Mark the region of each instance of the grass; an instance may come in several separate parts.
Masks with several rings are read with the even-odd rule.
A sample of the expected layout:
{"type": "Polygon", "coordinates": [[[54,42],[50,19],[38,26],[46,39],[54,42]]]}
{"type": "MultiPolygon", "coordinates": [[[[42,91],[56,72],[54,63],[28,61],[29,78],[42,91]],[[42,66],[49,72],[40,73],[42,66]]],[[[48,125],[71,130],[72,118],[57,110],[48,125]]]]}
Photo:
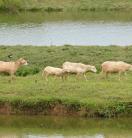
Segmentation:
{"type": "Polygon", "coordinates": [[[120,47],[116,46],[102,47],[95,46],[83,47],[84,46],[76,47],[72,46],[52,47],[48,47],[16,46],[12,47],[4,46],[0,46],[0,60],[9,61],[8,55],[12,54],[13,58],[12,60],[15,60],[21,57],[28,59],[29,63],[29,67],[24,67],[17,72],[18,77],[14,81],[10,83],[8,82],[10,78],[7,76],[0,76],[0,102],[1,108],[11,106],[13,110],[12,112],[18,113],[31,111],[33,114],[37,114],[41,113],[46,114],[51,114],[52,110],[54,109],[55,114],[63,114],[85,116],[97,116],[110,117],[118,115],[132,115],[131,104],[132,106],[132,73],[128,71],[127,80],[123,75],[121,81],[118,81],[118,76],[115,74],[111,75],[107,80],[102,78],[103,77],[99,74],[100,70],[100,64],[107,60],[122,60],[132,64],[132,47],[120,47]],[[88,73],[87,74],[88,81],[85,81],[82,77],[78,81],[74,75],[70,76],[66,81],[64,81],[50,77],[47,83],[44,78],[41,77],[41,72],[44,67],[48,65],[60,67],[64,61],[82,62],[87,64],[91,64],[96,66],[98,70],[98,74],[88,73]],[[36,72],[31,74],[31,70],[39,70],[36,72]],[[66,113],[59,111],[65,109],[66,113]],[[27,74],[25,75],[21,73],[25,71],[27,74]],[[55,110],[56,106],[58,106],[56,112],[55,110]],[[27,77],[19,77],[21,76],[25,76],[27,77]]]}
{"type": "Polygon", "coordinates": [[[130,0],[66,0],[68,1],[62,0],[27,0],[0,0],[0,9],[2,10],[15,12],[18,11],[26,10],[31,11],[36,11],[40,10],[49,12],[56,11],[58,12],[63,11],[79,10],[88,11],[112,11],[127,10],[131,10],[132,8],[132,1],[130,0]]]}

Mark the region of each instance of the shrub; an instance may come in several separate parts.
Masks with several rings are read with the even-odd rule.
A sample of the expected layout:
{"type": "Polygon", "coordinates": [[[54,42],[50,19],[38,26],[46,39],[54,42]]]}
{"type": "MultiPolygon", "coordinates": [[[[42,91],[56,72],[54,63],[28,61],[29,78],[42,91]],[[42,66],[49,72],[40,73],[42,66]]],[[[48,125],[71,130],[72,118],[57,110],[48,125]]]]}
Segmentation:
{"type": "Polygon", "coordinates": [[[39,73],[40,69],[36,67],[32,68],[34,67],[30,68],[32,67],[23,67],[17,70],[19,71],[16,72],[16,76],[22,76],[33,75],[39,73]]]}

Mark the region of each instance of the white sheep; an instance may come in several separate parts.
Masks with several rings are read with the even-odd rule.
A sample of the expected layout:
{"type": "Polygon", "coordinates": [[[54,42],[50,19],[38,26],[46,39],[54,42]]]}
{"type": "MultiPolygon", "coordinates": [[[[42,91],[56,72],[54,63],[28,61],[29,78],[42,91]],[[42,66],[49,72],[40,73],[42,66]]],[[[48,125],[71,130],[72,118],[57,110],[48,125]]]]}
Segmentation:
{"type": "Polygon", "coordinates": [[[109,73],[118,73],[119,75],[119,79],[120,81],[120,76],[123,72],[125,75],[126,71],[131,70],[132,70],[132,65],[124,62],[122,61],[107,61],[103,63],[102,62],[101,68],[102,66],[102,73],[105,73],[106,77],[107,77],[109,73]]]}
{"type": "Polygon", "coordinates": [[[48,76],[54,76],[61,77],[63,80],[63,76],[64,77],[66,72],[64,72],[66,71],[60,68],[57,68],[49,66],[48,66],[46,67],[45,67],[43,71],[42,76],[45,76],[46,80],[48,80],[48,76]]]}
{"type": "Polygon", "coordinates": [[[11,75],[12,79],[15,73],[18,69],[19,68],[23,65],[27,65],[28,64],[26,60],[22,58],[18,59],[18,60],[14,62],[14,61],[7,62],[3,61],[0,61],[0,72],[10,73],[9,74],[11,75]]]}
{"type": "Polygon", "coordinates": [[[62,66],[63,69],[68,73],[73,73],[77,74],[77,76],[81,74],[83,74],[84,78],[87,80],[85,73],[88,71],[91,71],[95,73],[96,71],[97,73],[97,70],[95,66],[87,65],[86,65],[82,63],[78,63],[68,62],[64,62],[62,66]]]}

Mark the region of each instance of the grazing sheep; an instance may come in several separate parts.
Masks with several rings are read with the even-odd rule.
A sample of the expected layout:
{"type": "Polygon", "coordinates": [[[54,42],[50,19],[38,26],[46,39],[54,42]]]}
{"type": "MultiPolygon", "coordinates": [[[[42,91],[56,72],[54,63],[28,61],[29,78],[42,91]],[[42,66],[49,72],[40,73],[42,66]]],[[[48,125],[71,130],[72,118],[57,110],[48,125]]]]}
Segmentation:
{"type": "Polygon", "coordinates": [[[28,64],[26,60],[22,58],[21,58],[16,61],[15,62],[13,61],[8,62],[0,61],[0,72],[5,72],[10,74],[13,79],[13,77],[14,75],[18,68],[19,68],[23,65],[27,65],[28,64]]]}
{"type": "Polygon", "coordinates": [[[125,75],[126,71],[131,70],[132,70],[132,65],[124,62],[122,61],[107,61],[103,63],[102,62],[101,68],[102,66],[102,73],[105,73],[106,77],[107,77],[109,73],[118,73],[119,75],[119,79],[120,81],[120,76],[123,72],[125,75]]]}
{"type": "Polygon", "coordinates": [[[64,76],[66,72],[64,72],[66,71],[60,68],[57,68],[49,66],[48,66],[46,67],[45,67],[43,71],[42,76],[46,76],[45,77],[47,81],[48,79],[47,80],[48,76],[54,76],[61,77],[63,79],[64,76]]]}
{"type": "Polygon", "coordinates": [[[77,76],[81,74],[83,74],[84,78],[87,80],[85,73],[88,71],[91,71],[95,73],[96,71],[97,73],[96,67],[95,66],[87,65],[80,63],[65,62],[64,62],[62,66],[63,70],[64,68],[66,72],[69,73],[73,73],[77,74],[77,76]]]}

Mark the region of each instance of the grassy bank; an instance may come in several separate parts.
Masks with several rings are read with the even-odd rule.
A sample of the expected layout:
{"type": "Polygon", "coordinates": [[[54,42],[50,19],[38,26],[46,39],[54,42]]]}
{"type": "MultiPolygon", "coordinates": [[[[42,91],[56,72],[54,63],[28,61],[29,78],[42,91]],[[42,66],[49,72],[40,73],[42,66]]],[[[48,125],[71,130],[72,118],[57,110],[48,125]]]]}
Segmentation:
{"type": "Polygon", "coordinates": [[[95,46],[93,47],[82,47],[84,46],[76,47],[69,46],[55,47],[45,47],[17,46],[13,47],[1,46],[0,49],[0,60],[4,60],[9,61],[8,54],[13,56],[12,60],[15,60],[21,57],[27,58],[29,62],[29,66],[21,68],[17,73],[18,77],[13,82],[9,83],[9,76],[0,76],[0,113],[15,114],[15,113],[20,114],[24,113],[29,114],[40,114],[63,115],[88,116],[92,117],[97,116],[106,117],[119,116],[123,116],[132,115],[132,72],[127,73],[127,80],[123,75],[121,81],[118,81],[118,76],[115,74],[111,75],[109,79],[105,80],[98,74],[87,73],[88,81],[86,81],[82,78],[78,81],[74,75],[69,77],[66,81],[64,81],[50,77],[48,83],[41,76],[41,71],[44,67],[48,65],[60,67],[64,61],[82,62],[85,63],[95,65],[100,73],[100,64],[107,60],[122,60],[132,64],[132,47],[116,47],[118,46],[100,47],[95,46]],[[25,76],[27,77],[20,77],[25,76]]]}
{"type": "Polygon", "coordinates": [[[36,11],[40,10],[49,12],[52,11],[69,11],[73,10],[94,11],[108,11],[115,10],[113,11],[126,10],[131,10],[132,8],[132,1],[130,0],[66,0],[68,1],[62,0],[40,0],[42,1],[36,0],[0,0],[0,9],[2,10],[15,12],[18,11],[22,11],[26,10],[31,11],[36,11]]]}

